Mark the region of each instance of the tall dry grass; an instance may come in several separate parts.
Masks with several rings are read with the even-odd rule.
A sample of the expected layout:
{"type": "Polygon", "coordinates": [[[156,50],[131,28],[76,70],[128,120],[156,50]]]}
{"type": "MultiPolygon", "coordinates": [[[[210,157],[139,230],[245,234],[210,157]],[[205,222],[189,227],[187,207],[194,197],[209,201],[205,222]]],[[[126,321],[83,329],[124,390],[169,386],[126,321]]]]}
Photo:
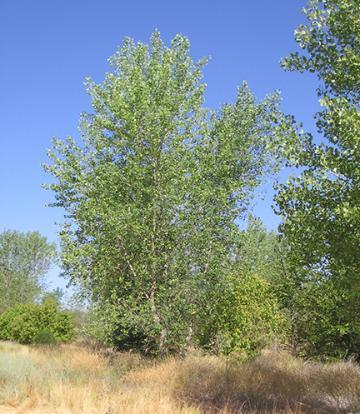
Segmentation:
{"type": "Polygon", "coordinates": [[[265,352],[255,360],[247,363],[240,363],[233,360],[193,353],[185,359],[173,358],[157,362],[146,360],[137,355],[129,353],[114,353],[106,354],[71,345],[52,348],[35,348],[0,342],[0,413],[99,414],[135,413],[168,414],[225,413],[339,413],[360,412],[360,367],[351,362],[324,365],[297,360],[284,353],[274,352],[265,352]]]}

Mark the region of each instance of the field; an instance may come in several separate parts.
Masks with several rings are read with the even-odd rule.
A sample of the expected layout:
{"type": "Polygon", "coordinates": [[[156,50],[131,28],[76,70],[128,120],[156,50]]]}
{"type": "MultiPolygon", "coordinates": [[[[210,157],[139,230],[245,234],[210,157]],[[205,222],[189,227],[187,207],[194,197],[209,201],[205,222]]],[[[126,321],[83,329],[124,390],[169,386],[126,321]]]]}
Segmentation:
{"type": "Polygon", "coordinates": [[[256,359],[247,363],[240,363],[228,359],[201,355],[195,352],[185,358],[171,358],[155,362],[130,353],[101,352],[71,345],[56,347],[30,347],[2,342],[0,346],[0,414],[41,413],[66,414],[169,413],[173,414],[218,413],[339,413],[360,412],[360,367],[350,362],[324,365],[301,361],[281,352],[265,351],[256,359]]]}

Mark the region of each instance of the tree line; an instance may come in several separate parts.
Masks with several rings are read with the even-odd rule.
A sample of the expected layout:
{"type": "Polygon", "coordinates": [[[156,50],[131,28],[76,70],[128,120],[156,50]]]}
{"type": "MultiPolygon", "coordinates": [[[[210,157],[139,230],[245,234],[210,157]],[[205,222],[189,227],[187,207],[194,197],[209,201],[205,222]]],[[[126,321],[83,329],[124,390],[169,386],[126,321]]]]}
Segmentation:
{"type": "Polygon", "coordinates": [[[81,140],[55,140],[49,154],[51,161],[45,168],[56,180],[48,186],[55,194],[53,205],[65,209],[66,220],[60,233],[63,272],[89,302],[90,332],[102,341],[122,349],[133,349],[152,355],[185,352],[191,345],[215,352],[249,357],[272,343],[287,344],[295,354],[325,358],[359,357],[360,341],[359,261],[360,215],[359,87],[360,83],[360,6],[356,0],[320,0],[310,2],[305,11],[307,22],[296,30],[295,37],[303,52],[292,54],[281,62],[286,70],[316,73],[319,80],[318,96],[324,109],[315,116],[322,143],[302,131],[300,123],[281,111],[279,93],[270,94],[260,102],[245,83],[238,89],[235,103],[223,105],[218,111],[205,108],[202,71],[207,59],[194,62],[190,55],[188,38],[176,35],[168,47],[164,44],[158,31],[153,32],[149,44],[136,43],[129,37],[110,59],[112,70],[99,85],[88,78],[87,88],[92,100],[92,112],[81,116],[81,140]],[[251,203],[260,184],[288,166],[298,168],[300,172],[283,183],[274,182],[276,212],[282,219],[278,232],[268,232],[261,221],[251,215],[251,203]]]}

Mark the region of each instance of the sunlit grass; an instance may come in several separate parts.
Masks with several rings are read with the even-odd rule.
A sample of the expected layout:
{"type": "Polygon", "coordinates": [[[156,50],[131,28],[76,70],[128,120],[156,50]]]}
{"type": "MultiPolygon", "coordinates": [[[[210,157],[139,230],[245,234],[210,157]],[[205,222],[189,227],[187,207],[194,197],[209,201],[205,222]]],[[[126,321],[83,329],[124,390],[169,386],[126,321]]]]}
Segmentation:
{"type": "Polygon", "coordinates": [[[192,353],[185,359],[171,358],[161,361],[147,360],[133,353],[105,353],[71,345],[56,347],[29,347],[8,343],[0,343],[0,413],[28,413],[81,414],[150,413],[159,414],[234,413],[248,412],[257,413],[355,413],[360,411],[360,367],[353,363],[317,364],[296,359],[284,353],[266,351],[254,361],[241,363],[228,359],[192,353]]]}

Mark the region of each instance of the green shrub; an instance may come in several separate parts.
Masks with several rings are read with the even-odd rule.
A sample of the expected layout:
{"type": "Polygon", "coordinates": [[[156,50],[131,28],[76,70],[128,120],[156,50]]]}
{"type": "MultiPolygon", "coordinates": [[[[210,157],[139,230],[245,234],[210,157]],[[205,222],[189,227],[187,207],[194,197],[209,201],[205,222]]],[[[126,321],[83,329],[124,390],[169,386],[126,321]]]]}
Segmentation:
{"type": "Polygon", "coordinates": [[[225,354],[235,354],[243,358],[255,356],[261,349],[274,343],[285,331],[286,326],[285,319],[279,309],[276,299],[270,290],[268,282],[261,276],[251,275],[229,275],[223,282],[217,293],[212,299],[214,304],[211,315],[207,315],[207,320],[203,323],[203,327],[200,331],[200,344],[215,351],[225,354]]]}
{"type": "Polygon", "coordinates": [[[7,310],[0,315],[0,339],[5,340],[9,340],[12,338],[11,323],[16,316],[17,314],[16,308],[8,308],[7,310]]]}
{"type": "Polygon", "coordinates": [[[36,344],[53,345],[57,343],[57,341],[53,333],[50,329],[45,328],[45,329],[40,330],[34,337],[33,342],[36,344]]]}
{"type": "Polygon", "coordinates": [[[44,338],[44,331],[48,332],[47,336],[50,341],[49,336],[51,334],[55,342],[65,342],[71,340],[74,335],[74,323],[70,313],[59,310],[57,305],[52,301],[48,301],[41,305],[33,304],[22,304],[6,310],[0,317],[0,339],[9,340],[13,340],[24,344],[39,343],[38,341],[44,338]]]}

